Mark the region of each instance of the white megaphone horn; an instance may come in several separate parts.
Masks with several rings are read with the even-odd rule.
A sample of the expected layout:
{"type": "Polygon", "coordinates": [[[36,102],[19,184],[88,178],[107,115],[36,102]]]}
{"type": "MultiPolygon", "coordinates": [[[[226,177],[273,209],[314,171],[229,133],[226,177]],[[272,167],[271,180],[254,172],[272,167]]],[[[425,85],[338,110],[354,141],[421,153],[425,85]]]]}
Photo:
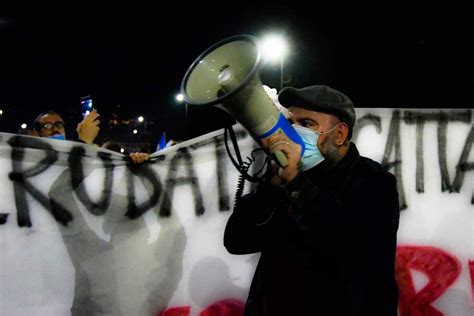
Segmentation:
{"type": "MultiPolygon", "coordinates": [[[[193,63],[187,71],[181,85],[181,92],[186,103],[193,105],[214,105],[226,111],[245,127],[260,146],[266,149],[263,145],[266,140],[279,133],[302,146],[302,157],[305,149],[304,142],[281,112],[277,109],[269,95],[265,92],[258,73],[261,56],[257,39],[250,35],[236,35],[227,38],[215,44],[202,53],[193,63]]],[[[286,167],[287,159],[282,151],[270,151],[270,153],[281,166],[286,167]]]]}

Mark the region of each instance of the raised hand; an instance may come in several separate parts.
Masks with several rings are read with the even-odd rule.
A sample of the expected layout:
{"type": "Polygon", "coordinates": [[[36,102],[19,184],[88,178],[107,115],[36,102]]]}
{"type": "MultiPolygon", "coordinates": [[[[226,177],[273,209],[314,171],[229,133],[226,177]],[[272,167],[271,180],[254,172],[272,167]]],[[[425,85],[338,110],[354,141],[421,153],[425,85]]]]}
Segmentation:
{"type": "Polygon", "coordinates": [[[78,124],[76,129],[78,136],[80,140],[87,144],[92,144],[97,136],[100,130],[99,124],[101,123],[99,119],[100,115],[95,108],[89,114],[84,117],[83,121],[78,124]]]}
{"type": "Polygon", "coordinates": [[[275,174],[271,181],[273,185],[283,185],[291,181],[298,175],[299,171],[299,166],[301,158],[301,145],[297,144],[292,141],[285,135],[281,133],[277,133],[263,140],[262,144],[265,149],[270,152],[280,151],[286,156],[287,160],[287,165],[284,167],[279,166],[278,164],[273,161],[271,162],[274,170],[275,174]]]}
{"type": "Polygon", "coordinates": [[[129,155],[133,162],[134,163],[136,164],[141,163],[145,161],[149,160],[150,156],[148,153],[136,152],[134,153],[132,153],[129,155]]]}

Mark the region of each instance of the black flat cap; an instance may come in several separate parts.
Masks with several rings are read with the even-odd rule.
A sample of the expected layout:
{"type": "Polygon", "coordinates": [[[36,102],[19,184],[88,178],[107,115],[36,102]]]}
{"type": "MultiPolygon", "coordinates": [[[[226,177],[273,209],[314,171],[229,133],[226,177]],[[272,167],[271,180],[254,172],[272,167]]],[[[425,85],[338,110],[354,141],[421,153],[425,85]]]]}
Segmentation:
{"type": "Polygon", "coordinates": [[[281,105],[287,108],[291,106],[301,107],[308,110],[326,113],[335,115],[342,121],[346,122],[350,128],[353,128],[356,119],[353,103],[346,95],[339,91],[324,85],[314,85],[299,89],[291,87],[287,87],[282,89],[278,96],[278,99],[281,105]]]}

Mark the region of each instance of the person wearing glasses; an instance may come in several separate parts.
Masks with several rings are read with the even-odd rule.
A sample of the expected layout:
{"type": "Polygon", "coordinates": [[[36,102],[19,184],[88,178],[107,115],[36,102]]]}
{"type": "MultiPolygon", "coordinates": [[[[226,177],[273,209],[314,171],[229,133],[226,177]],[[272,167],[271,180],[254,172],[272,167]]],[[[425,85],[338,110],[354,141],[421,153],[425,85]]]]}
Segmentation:
{"type": "MultiPolygon", "coordinates": [[[[48,111],[40,114],[33,122],[33,126],[39,137],[44,137],[63,140],[66,140],[65,123],[60,114],[54,111],[48,111]]],[[[100,115],[95,108],[77,125],[76,131],[77,131],[78,140],[86,144],[94,145],[94,141],[100,130],[100,120],[99,119],[100,115]]]]}
{"type": "MultiPolygon", "coordinates": [[[[48,111],[40,114],[34,121],[33,126],[37,136],[63,140],[66,140],[65,123],[60,114],[54,111],[48,111]]],[[[99,127],[100,121],[99,119],[100,115],[95,108],[90,113],[85,116],[83,120],[78,124],[76,129],[78,138],[78,140],[86,144],[98,146],[94,142],[101,128],[99,127]]],[[[129,154],[131,161],[136,164],[138,163],[142,163],[150,159],[150,154],[142,152],[134,152],[129,154]]],[[[100,147],[109,149],[107,144],[104,144],[100,147]]]]}

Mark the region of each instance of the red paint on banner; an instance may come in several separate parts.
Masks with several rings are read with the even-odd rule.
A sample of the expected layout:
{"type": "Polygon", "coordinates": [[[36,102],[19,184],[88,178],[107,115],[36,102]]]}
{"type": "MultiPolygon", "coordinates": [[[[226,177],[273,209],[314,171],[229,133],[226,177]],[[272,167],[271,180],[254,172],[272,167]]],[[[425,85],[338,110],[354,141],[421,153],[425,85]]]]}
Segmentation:
{"type": "MultiPolygon", "coordinates": [[[[244,303],[238,300],[234,299],[224,299],[214,303],[210,305],[199,314],[199,316],[242,316],[244,308],[244,303]]],[[[178,307],[167,308],[156,316],[189,316],[191,310],[190,306],[182,306],[178,307]]]]}
{"type": "Polygon", "coordinates": [[[474,261],[470,260],[469,259],[468,265],[469,263],[469,269],[471,281],[471,298],[474,303],[474,261]]]}
{"type": "Polygon", "coordinates": [[[178,307],[174,307],[168,308],[164,310],[160,313],[157,315],[162,316],[189,316],[190,314],[190,306],[182,306],[178,307]]]}
{"type": "Polygon", "coordinates": [[[242,316],[244,309],[244,303],[238,300],[232,299],[224,299],[212,304],[200,313],[199,316],[242,316]]]}
{"type": "Polygon", "coordinates": [[[397,246],[396,276],[399,287],[399,310],[400,316],[440,316],[444,315],[430,304],[443,294],[446,290],[456,279],[459,275],[461,270],[461,264],[455,257],[440,249],[432,247],[416,246],[397,246]],[[428,284],[418,292],[416,292],[410,269],[414,269],[423,273],[429,278],[428,284]]]}

